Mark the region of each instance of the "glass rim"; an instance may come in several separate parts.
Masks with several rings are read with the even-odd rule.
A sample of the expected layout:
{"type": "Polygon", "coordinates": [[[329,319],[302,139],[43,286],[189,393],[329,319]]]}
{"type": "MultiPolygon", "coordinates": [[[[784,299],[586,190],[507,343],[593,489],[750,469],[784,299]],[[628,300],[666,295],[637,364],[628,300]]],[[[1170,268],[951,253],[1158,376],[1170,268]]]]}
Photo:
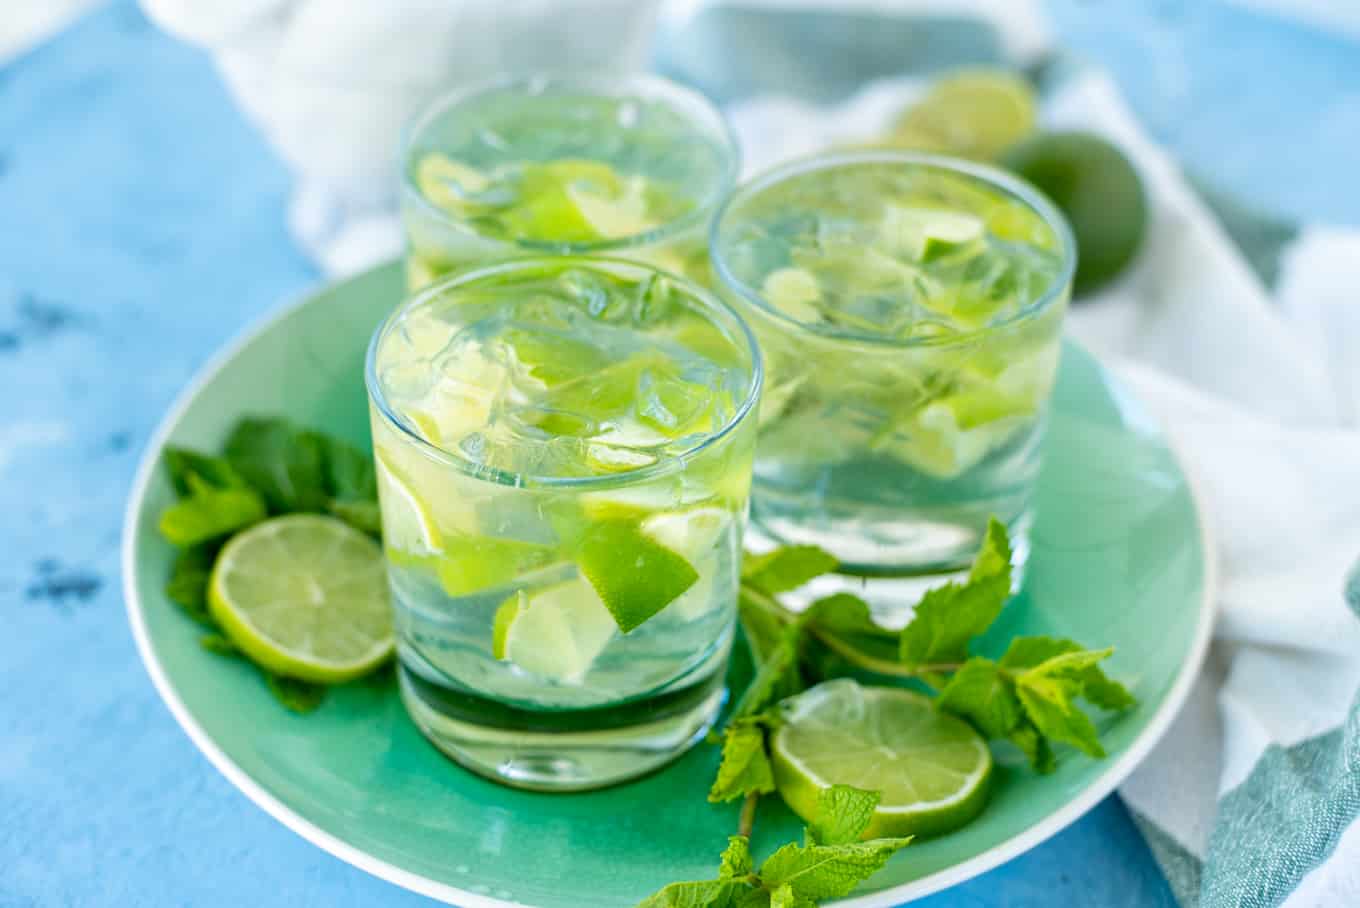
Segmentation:
{"type": "Polygon", "coordinates": [[[763,387],[764,365],[761,350],[747,321],[725,300],[683,277],[640,263],[617,258],[595,257],[589,259],[561,256],[544,256],[509,260],[456,273],[411,293],[376,327],[365,354],[364,378],[369,400],[382,415],[383,419],[428,457],[470,478],[494,484],[521,488],[590,490],[629,486],[683,470],[689,462],[728,436],[753,413],[763,387]],[[424,439],[390,404],[377,376],[376,361],[380,345],[404,314],[446,292],[497,275],[550,268],[584,267],[598,269],[602,267],[665,275],[702,307],[702,314],[711,318],[715,314],[730,321],[749,355],[749,378],[745,396],[722,427],[704,434],[692,447],[639,468],[614,473],[566,477],[542,476],[487,467],[424,439]]]}
{"type": "Polygon", "coordinates": [[[786,162],[767,170],[733,192],[721,205],[710,226],[708,247],[712,267],[721,284],[760,311],[792,327],[829,342],[846,342],[897,348],[942,347],[965,344],[1003,328],[1026,320],[1047,308],[1069,290],[1075,272],[1077,251],[1074,235],[1065,216],[1041,190],[1021,178],[993,166],[959,158],[929,153],[893,150],[868,150],[820,153],[786,162]],[[860,332],[821,328],[801,321],[767,302],[762,294],[732,273],[719,240],[724,219],[735,206],[776,184],[807,173],[844,167],[877,164],[899,165],[946,171],[971,177],[998,188],[1024,204],[1041,217],[1054,232],[1061,247],[1062,265],[1045,291],[1021,309],[999,321],[948,336],[899,338],[860,332]]]}
{"type": "Polygon", "coordinates": [[[426,104],[401,132],[399,158],[401,191],[415,200],[422,210],[447,226],[463,230],[479,238],[490,239],[530,252],[579,255],[630,249],[670,239],[714,217],[722,202],[732,194],[740,169],[740,147],[732,125],[714,102],[702,93],[664,77],[648,73],[601,70],[574,73],[565,71],[546,70],[531,74],[494,77],[448,91],[426,104]],[[478,98],[519,91],[529,94],[542,94],[550,86],[576,87],[605,96],[622,94],[633,88],[661,100],[692,123],[711,128],[723,158],[720,176],[690,212],[645,232],[617,238],[582,242],[571,242],[495,237],[474,230],[466,220],[455,218],[427,198],[415,183],[410,165],[416,139],[436,118],[478,98]]]}

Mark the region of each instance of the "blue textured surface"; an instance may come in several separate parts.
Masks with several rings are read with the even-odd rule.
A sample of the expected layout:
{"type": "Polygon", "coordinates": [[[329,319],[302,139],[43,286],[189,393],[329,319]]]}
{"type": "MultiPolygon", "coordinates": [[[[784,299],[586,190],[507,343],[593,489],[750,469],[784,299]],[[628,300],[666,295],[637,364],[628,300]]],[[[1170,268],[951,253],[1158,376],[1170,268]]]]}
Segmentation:
{"type": "MultiPolygon", "coordinates": [[[[291,244],[282,221],[288,174],[236,114],[205,57],[151,30],[128,1],[96,13],[53,42],[0,69],[0,381],[7,390],[0,411],[0,606],[8,624],[0,651],[0,906],[426,905],[427,901],[370,877],[307,844],[250,804],[200,757],[157,698],[136,656],[123,616],[117,559],[122,508],[138,453],[168,403],[206,357],[253,318],[317,278],[291,244]]],[[[1192,4],[1081,3],[1052,2],[1062,35],[1112,66],[1155,134],[1195,164],[1281,211],[1360,221],[1360,185],[1353,180],[1355,137],[1360,134],[1360,53],[1353,45],[1253,15],[1192,4]]],[[[932,908],[1069,904],[1111,906],[1170,905],[1169,893],[1123,808],[1113,799],[1049,842],[1000,869],[921,903],[932,908]]]]}

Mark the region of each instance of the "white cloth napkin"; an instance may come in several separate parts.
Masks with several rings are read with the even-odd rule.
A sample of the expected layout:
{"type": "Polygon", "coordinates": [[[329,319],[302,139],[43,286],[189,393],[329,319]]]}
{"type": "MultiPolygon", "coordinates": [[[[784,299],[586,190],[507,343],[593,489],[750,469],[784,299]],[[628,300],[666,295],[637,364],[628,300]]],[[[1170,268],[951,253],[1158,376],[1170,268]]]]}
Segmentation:
{"type": "Polygon", "coordinates": [[[296,183],[288,217],[295,238],[329,275],[350,274],[401,252],[401,235],[395,213],[398,139],[409,120],[437,94],[502,74],[583,70],[636,70],[643,65],[661,0],[232,0],[140,0],[146,14],[166,30],[210,49],[233,97],[295,173],[296,183]]]}

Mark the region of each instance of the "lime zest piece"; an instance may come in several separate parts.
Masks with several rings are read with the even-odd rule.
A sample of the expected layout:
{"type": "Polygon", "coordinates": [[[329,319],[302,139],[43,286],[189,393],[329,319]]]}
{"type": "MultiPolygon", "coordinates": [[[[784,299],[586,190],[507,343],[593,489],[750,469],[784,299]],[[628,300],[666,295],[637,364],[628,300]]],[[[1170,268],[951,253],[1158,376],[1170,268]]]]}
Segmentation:
{"type": "Polygon", "coordinates": [[[208,601],[211,613],[234,644],[253,661],[272,672],[292,678],[323,684],[344,682],[370,672],[389,658],[394,646],[386,569],[381,548],[369,537],[335,518],[309,514],[295,514],[269,519],[233,537],[218,556],[209,583],[208,601]]]}
{"type": "Polygon", "coordinates": [[[640,626],[692,587],[698,579],[698,572],[685,558],[643,533],[636,522],[622,520],[607,520],[588,525],[579,544],[578,566],[614,618],[620,630],[626,634],[640,626]]]}

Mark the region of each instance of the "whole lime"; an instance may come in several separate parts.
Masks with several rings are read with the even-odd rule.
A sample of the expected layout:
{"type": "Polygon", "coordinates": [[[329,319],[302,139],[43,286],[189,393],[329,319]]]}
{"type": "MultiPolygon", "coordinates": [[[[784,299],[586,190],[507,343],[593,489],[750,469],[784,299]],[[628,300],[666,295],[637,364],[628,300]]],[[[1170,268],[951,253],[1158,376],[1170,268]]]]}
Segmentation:
{"type": "Polygon", "coordinates": [[[1078,295],[1095,291],[1117,277],[1135,257],[1146,235],[1148,217],[1146,195],[1137,170],[1115,145],[1095,134],[1074,131],[1039,133],[1005,151],[1000,163],[1041,189],[1063,211],[1072,226],[1078,249],[1078,259],[1073,290],[1078,295]]]}

